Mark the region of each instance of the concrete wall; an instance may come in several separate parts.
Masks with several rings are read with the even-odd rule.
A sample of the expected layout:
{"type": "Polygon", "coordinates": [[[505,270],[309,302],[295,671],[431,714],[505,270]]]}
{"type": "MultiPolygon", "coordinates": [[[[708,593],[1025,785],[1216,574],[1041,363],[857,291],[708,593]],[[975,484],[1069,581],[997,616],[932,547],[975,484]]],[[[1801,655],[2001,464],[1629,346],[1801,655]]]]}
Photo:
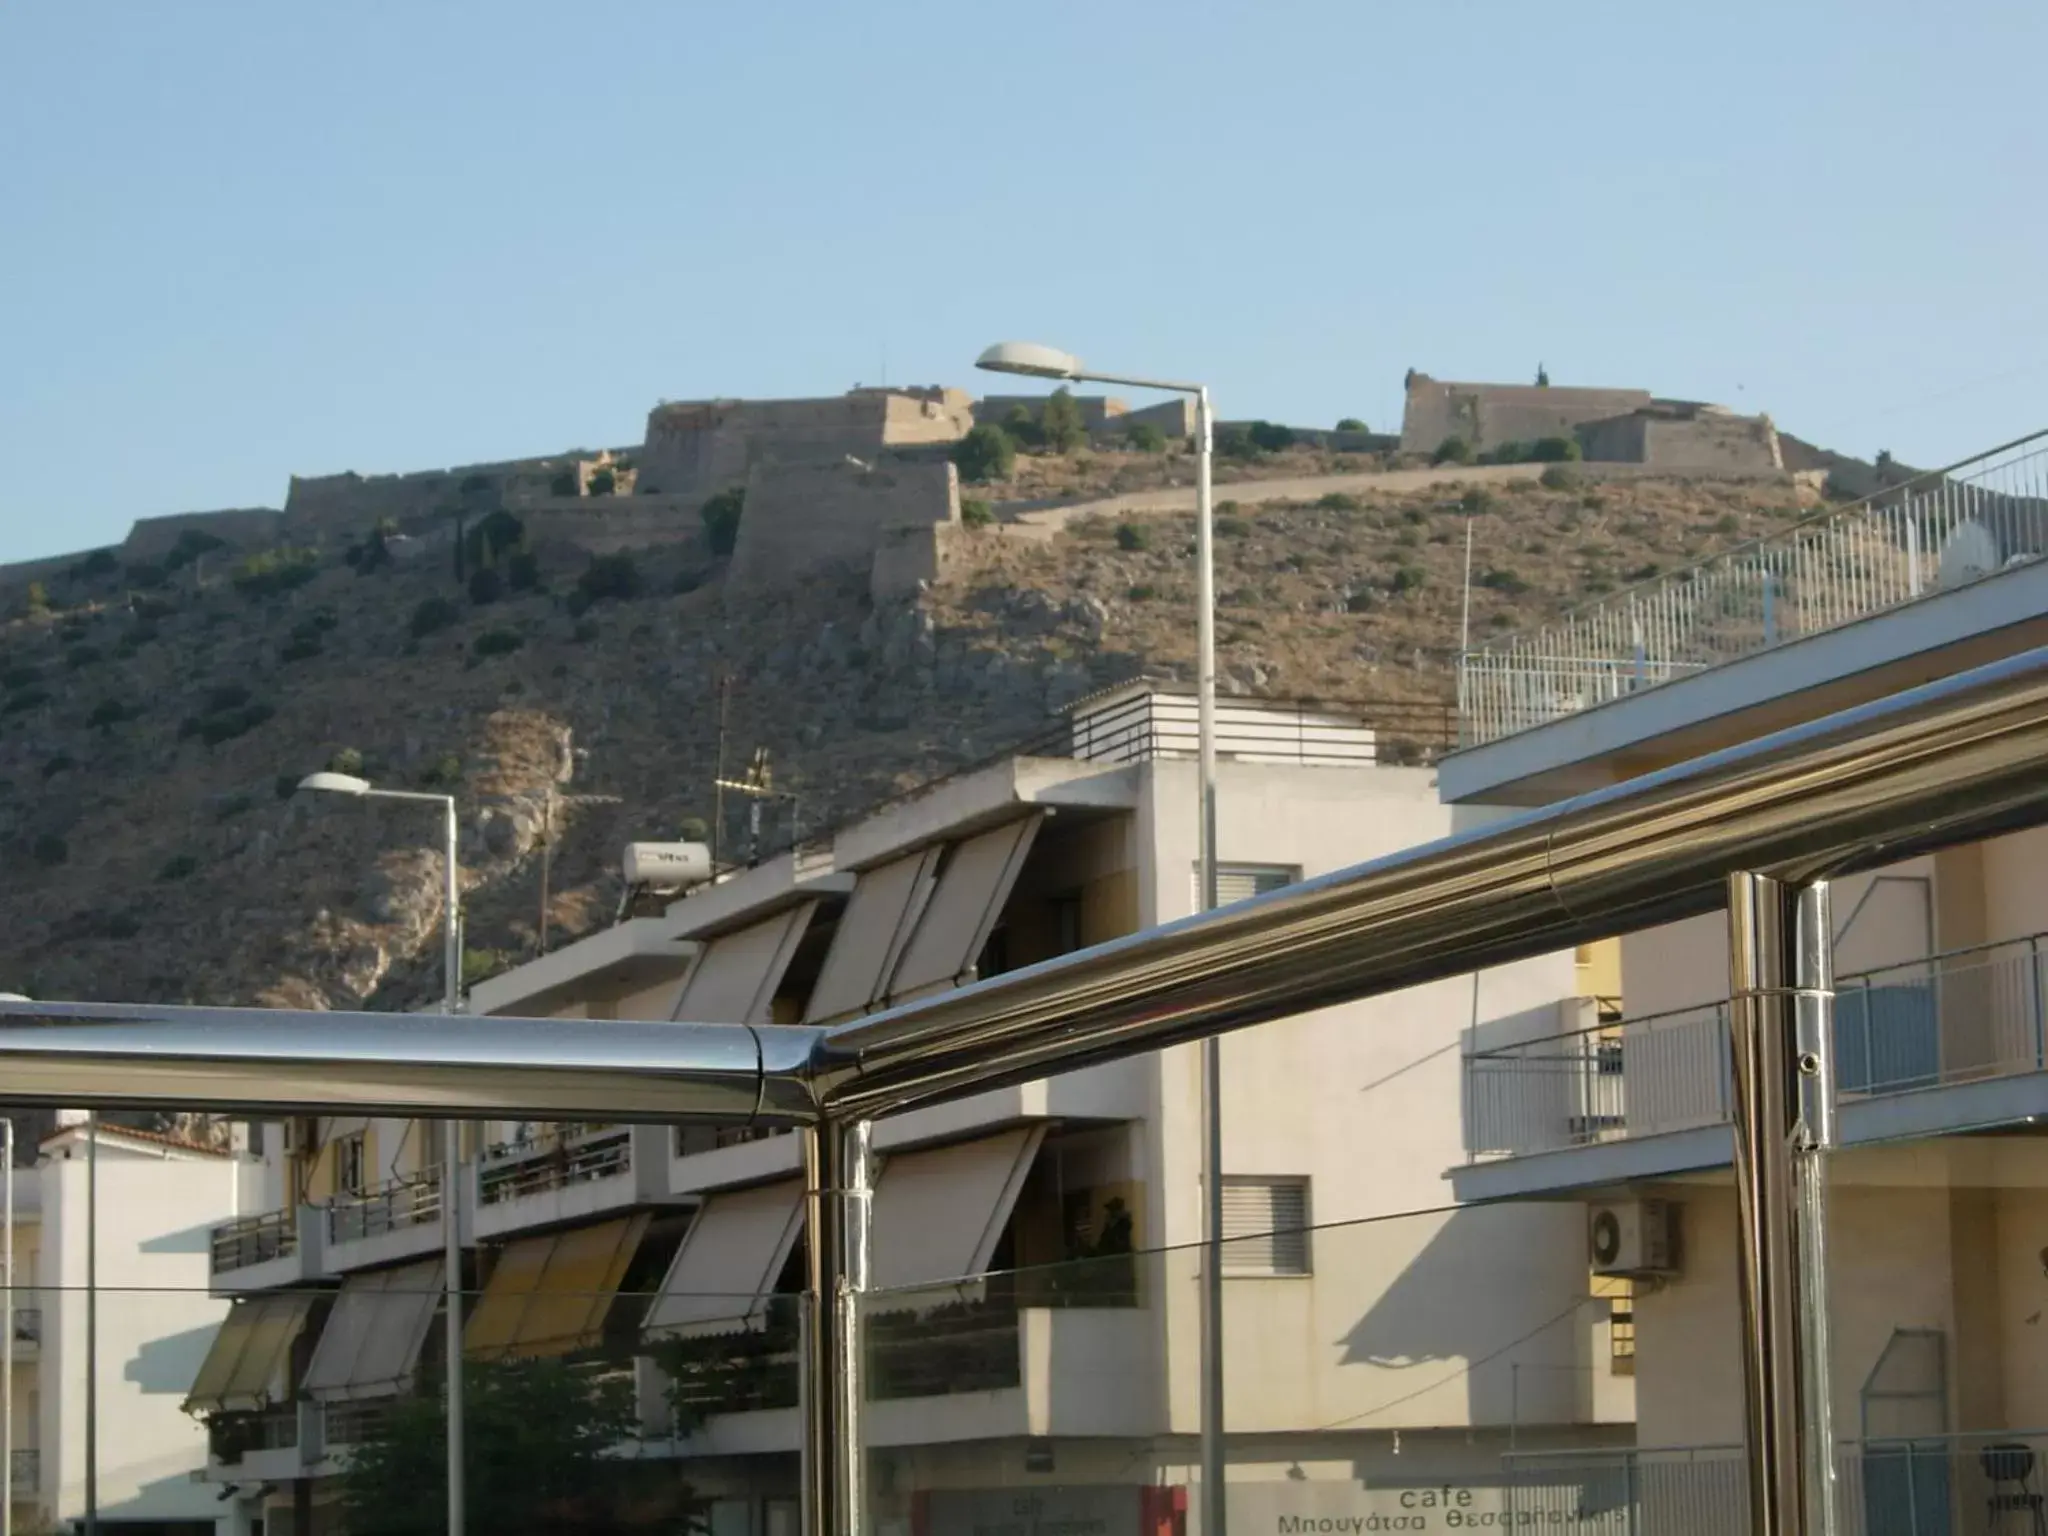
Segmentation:
{"type": "MultiPolygon", "coordinates": [[[[1044,394],[986,396],[974,403],[974,417],[977,424],[1005,425],[1014,410],[1022,407],[1034,421],[1038,420],[1050,395],[1044,394]]],[[[1109,426],[1120,427],[1128,423],[1128,408],[1125,402],[1114,397],[1094,395],[1074,395],[1073,399],[1083,424],[1090,432],[1098,432],[1109,426]]]]}
{"type": "MultiPolygon", "coordinates": [[[[1502,1027],[1526,1012],[1550,1018],[1575,984],[1570,951],[1298,1017],[1223,1038],[1225,1173],[1309,1176],[1313,1277],[1226,1282],[1227,1374],[1234,1430],[1298,1429],[1364,1415],[1374,1427],[1569,1422],[1578,1417],[1590,1314],[1574,1306],[1587,1292],[1583,1211],[1575,1204],[1538,1204],[1449,1212],[1444,1172],[1462,1160],[1460,1039],[1472,1024],[1502,1027]]],[[[1437,803],[1429,771],[1261,767],[1223,762],[1219,779],[1219,853],[1224,862],[1296,865],[1310,876],[1450,833],[1455,811],[1437,803]]],[[[1174,1246],[1163,1281],[1172,1432],[1196,1429],[1197,1267],[1188,1246],[1200,1240],[1200,1049],[1187,1046],[1159,1057],[1159,1108],[1147,1130],[1154,1211],[1147,1241],[1174,1246]]],[[[1197,821],[1194,764],[1165,761],[1149,766],[1140,816],[1140,912],[1149,924],[1192,913],[1197,821]]]]}
{"type": "Polygon", "coordinates": [[[549,496],[554,478],[565,472],[576,475],[581,486],[595,468],[614,462],[618,455],[611,449],[404,473],[365,476],[351,471],[335,475],[291,478],[284,513],[284,535],[298,539],[322,532],[358,534],[384,516],[405,522],[434,516],[463,497],[463,482],[480,477],[488,483],[479,501],[503,501],[511,505],[549,496]]]}
{"type": "Polygon", "coordinates": [[[1401,441],[1404,452],[1432,452],[1448,437],[1461,436],[1477,450],[1550,436],[1571,436],[1579,424],[1629,414],[1652,403],[1648,390],[1547,387],[1443,382],[1414,373],[1407,387],[1401,441]]]}
{"type": "MultiPolygon", "coordinates": [[[[204,1426],[179,1410],[228,1305],[208,1295],[211,1226],[236,1214],[239,1168],[227,1157],[179,1160],[129,1153],[103,1142],[98,1169],[98,1278],[99,1512],[102,1520],[221,1520],[228,1517],[214,1489],[189,1476],[207,1463],[204,1426]]],[[[81,1147],[74,1156],[42,1165],[43,1242],[37,1274],[45,1308],[41,1380],[42,1507],[57,1521],[76,1521],[84,1513],[86,1166],[81,1147]]]]}
{"type": "Polygon", "coordinates": [[[839,568],[869,573],[887,531],[906,526],[957,524],[959,516],[958,474],[950,462],[910,462],[890,460],[865,470],[843,462],[822,464],[757,463],[748,475],[746,503],[730,571],[735,583],[760,586],[785,583],[798,576],[839,568]]]}

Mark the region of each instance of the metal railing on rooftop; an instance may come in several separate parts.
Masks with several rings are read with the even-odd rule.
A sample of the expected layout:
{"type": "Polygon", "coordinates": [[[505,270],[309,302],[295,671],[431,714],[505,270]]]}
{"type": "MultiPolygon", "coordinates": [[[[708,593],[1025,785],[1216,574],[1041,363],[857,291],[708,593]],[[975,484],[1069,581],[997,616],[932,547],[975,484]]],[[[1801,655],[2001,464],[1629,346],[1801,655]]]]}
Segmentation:
{"type": "MultiPolygon", "coordinates": [[[[1519,1156],[1729,1122],[1732,1094],[1727,1003],[1717,1002],[1558,1034],[1467,1054],[1465,1083],[1468,1149],[1470,1156],[1519,1156]]],[[[1833,1015],[1836,1088],[1845,1101],[2048,1069],[2048,972],[2042,934],[1934,955],[1837,979],[1833,1015]]]]}
{"type": "Polygon", "coordinates": [[[211,1244],[212,1271],[217,1275],[296,1253],[298,1245],[296,1211],[289,1209],[240,1218],[217,1225],[212,1229],[211,1244]]]}
{"type": "Polygon", "coordinates": [[[2048,430],[1813,516],[1771,536],[1594,600],[1539,630],[1500,638],[1462,656],[1460,668],[1460,744],[1469,747],[1494,741],[1624,696],[1846,624],[2048,552],[2048,430]]]}

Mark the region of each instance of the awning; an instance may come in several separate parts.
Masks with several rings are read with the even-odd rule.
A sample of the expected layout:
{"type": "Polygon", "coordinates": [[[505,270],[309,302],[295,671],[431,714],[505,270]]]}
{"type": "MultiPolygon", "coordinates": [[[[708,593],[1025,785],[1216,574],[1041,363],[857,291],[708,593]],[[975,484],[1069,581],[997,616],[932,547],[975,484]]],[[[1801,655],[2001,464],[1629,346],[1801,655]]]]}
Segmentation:
{"type": "Polygon", "coordinates": [[[183,1407],[187,1413],[252,1412],[288,1398],[291,1386],[286,1377],[290,1351],[318,1297],[313,1292],[286,1292],[234,1301],[213,1340],[183,1407]]]}
{"type": "Polygon", "coordinates": [[[320,1145],[325,1146],[366,1132],[371,1120],[366,1116],[339,1116],[320,1119],[320,1145]]]}
{"type": "Polygon", "coordinates": [[[861,873],[839,922],[806,1011],[805,1022],[817,1022],[860,1013],[883,995],[889,977],[929,897],[942,848],[935,845],[861,873]]]}
{"type": "Polygon", "coordinates": [[[800,1180],[784,1182],[707,1196],[685,1236],[644,1322],[647,1334],[682,1335],[728,1332],[759,1325],[776,1281],[798,1237],[803,1217],[803,1186],[800,1180]]]}
{"type": "Polygon", "coordinates": [[[871,1283],[877,1290],[915,1286],[985,1274],[1045,1134],[1043,1124],[1021,1127],[979,1140],[890,1156],[883,1164],[874,1196],[871,1283]]]}
{"type": "Polygon", "coordinates": [[[594,1347],[601,1340],[605,1318],[650,1219],[645,1213],[509,1244],[500,1256],[464,1330],[465,1352],[475,1359],[558,1356],[594,1347]]]}
{"type": "Polygon", "coordinates": [[[700,949],[670,1016],[675,1021],[748,1024],[770,1022],[774,993],[794,955],[818,903],[810,899],[744,928],[712,938],[700,949]]]}
{"type": "Polygon", "coordinates": [[[439,1259],[350,1277],[344,1283],[317,1342],[300,1390],[321,1402],[393,1396],[409,1390],[431,1323],[443,1299],[445,1267],[439,1259]]]}
{"type": "Polygon", "coordinates": [[[891,1003],[950,988],[967,979],[1000,916],[1031,847],[1042,813],[1030,814],[954,844],[939,873],[936,889],[922,911],[916,928],[886,989],[891,1003]]]}

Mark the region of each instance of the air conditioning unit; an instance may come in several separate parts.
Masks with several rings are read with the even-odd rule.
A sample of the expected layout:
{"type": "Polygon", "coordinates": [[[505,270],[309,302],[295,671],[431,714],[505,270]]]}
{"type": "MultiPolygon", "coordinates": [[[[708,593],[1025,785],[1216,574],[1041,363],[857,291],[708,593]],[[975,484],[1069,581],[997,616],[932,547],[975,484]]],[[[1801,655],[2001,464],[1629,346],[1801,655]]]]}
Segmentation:
{"type": "Polygon", "coordinates": [[[319,1148],[318,1117],[296,1116],[282,1121],[282,1135],[283,1151],[287,1153],[313,1153],[319,1148]]]}
{"type": "Polygon", "coordinates": [[[1677,1272],[1677,1206],[1665,1200],[1643,1200],[1596,1204],[1589,1209],[1589,1263],[1594,1274],[1609,1276],[1651,1276],[1677,1272]]]}

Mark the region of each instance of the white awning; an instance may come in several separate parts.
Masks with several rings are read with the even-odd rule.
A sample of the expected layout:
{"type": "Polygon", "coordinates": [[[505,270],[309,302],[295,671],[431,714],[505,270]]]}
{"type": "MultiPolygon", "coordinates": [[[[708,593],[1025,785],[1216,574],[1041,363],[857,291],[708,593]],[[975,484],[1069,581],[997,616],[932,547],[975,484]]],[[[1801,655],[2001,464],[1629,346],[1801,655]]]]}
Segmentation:
{"type": "Polygon", "coordinates": [[[320,1294],[308,1291],[286,1291],[236,1299],[214,1335],[183,1409],[189,1413],[250,1412],[289,1399],[289,1358],[293,1344],[304,1327],[320,1294]]]}
{"type": "Polygon", "coordinates": [[[443,1299],[445,1266],[440,1259],[350,1277],[345,1281],[318,1340],[300,1388],[305,1394],[323,1402],[399,1395],[409,1389],[432,1321],[443,1299]]]}
{"type": "Polygon", "coordinates": [[[1003,909],[1031,847],[1043,813],[1033,813],[954,844],[939,873],[936,889],[927,903],[886,991],[892,1003],[956,986],[968,978],[1003,909]]]}
{"type": "Polygon", "coordinates": [[[712,938],[701,948],[669,1016],[676,1021],[749,1024],[770,1022],[773,997],[818,904],[813,900],[801,902],[749,926],[712,938]]]}
{"type": "Polygon", "coordinates": [[[874,1198],[872,1238],[872,1285],[879,1289],[909,1287],[980,1275],[988,1270],[995,1247],[1028,1175],[1046,1130],[1042,1124],[1016,1128],[988,1138],[891,1156],[883,1163],[874,1198]]]}
{"type": "Polygon", "coordinates": [[[708,1196],[696,1215],[647,1313],[642,1329],[648,1334],[685,1335],[729,1332],[759,1324],[774,1286],[796,1242],[803,1219],[803,1182],[783,1182],[708,1196]]]}
{"type": "Polygon", "coordinates": [[[861,1013],[883,995],[888,978],[932,891],[932,877],[943,848],[935,845],[861,873],[839,922],[806,1011],[805,1022],[817,1022],[861,1013]]]}

